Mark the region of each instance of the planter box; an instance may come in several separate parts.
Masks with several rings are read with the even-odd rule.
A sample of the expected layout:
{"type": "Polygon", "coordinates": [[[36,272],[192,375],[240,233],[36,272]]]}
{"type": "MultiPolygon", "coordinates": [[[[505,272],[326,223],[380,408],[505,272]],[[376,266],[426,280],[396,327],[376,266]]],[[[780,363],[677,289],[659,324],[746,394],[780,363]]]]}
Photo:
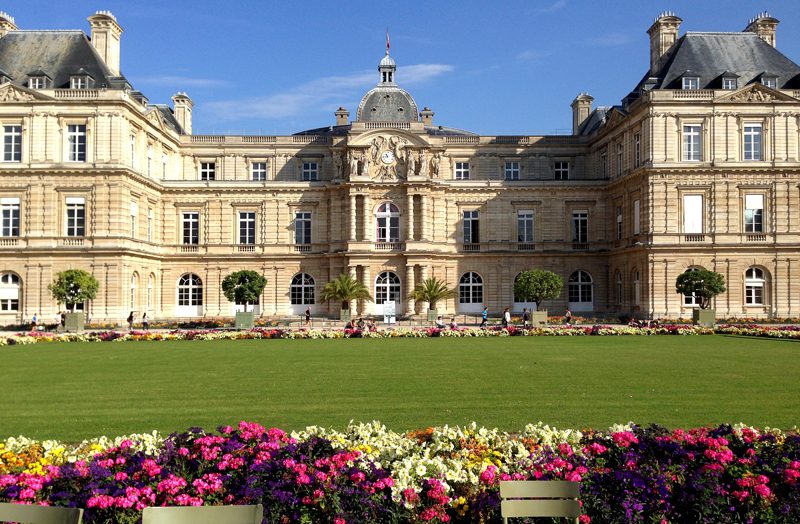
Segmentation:
{"type": "Polygon", "coordinates": [[[67,312],[65,318],[65,322],[64,331],[69,332],[78,332],[83,331],[85,323],[85,316],[83,312],[67,312]]]}
{"type": "Polygon", "coordinates": [[[531,325],[534,327],[546,326],[547,322],[548,312],[545,310],[541,311],[531,311],[531,325]]]}
{"type": "Polygon", "coordinates": [[[436,309],[429,309],[427,312],[427,321],[430,322],[435,322],[438,316],[438,313],[436,309]]]}
{"type": "Polygon", "coordinates": [[[340,311],[340,320],[347,322],[351,320],[351,311],[348,309],[343,309],[341,310],[340,311]]]}
{"type": "Polygon", "coordinates": [[[235,317],[235,329],[253,329],[254,325],[254,312],[236,312],[235,317]]]}
{"type": "Polygon", "coordinates": [[[715,324],[716,315],[716,311],[711,309],[698,309],[693,310],[692,320],[694,324],[706,327],[713,327],[715,324]]]}

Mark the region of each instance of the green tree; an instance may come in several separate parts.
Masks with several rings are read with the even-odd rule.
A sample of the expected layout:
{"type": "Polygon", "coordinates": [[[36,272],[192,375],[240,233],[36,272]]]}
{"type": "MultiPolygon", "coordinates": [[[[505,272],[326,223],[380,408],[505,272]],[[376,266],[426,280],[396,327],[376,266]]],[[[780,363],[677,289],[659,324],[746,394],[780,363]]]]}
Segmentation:
{"type": "Polygon", "coordinates": [[[342,273],[335,279],[327,283],[322,289],[321,298],[324,301],[341,301],[341,310],[349,310],[349,302],[352,300],[359,300],[363,299],[372,301],[373,299],[367,288],[363,283],[346,273],[342,273]]]}
{"type": "Polygon", "coordinates": [[[699,309],[707,309],[712,299],[718,295],[726,291],[724,276],[716,272],[700,268],[691,268],[677,277],[676,282],[676,292],[685,296],[693,296],[697,298],[699,309]]]}
{"type": "Polygon", "coordinates": [[[77,269],[71,269],[58,273],[54,282],[47,287],[54,299],[63,304],[74,313],[76,304],[95,298],[100,285],[93,275],[86,271],[77,269]]]}
{"type": "Polygon", "coordinates": [[[229,301],[245,305],[245,313],[248,309],[248,305],[258,303],[260,297],[267,283],[267,279],[262,275],[255,271],[249,270],[241,270],[230,274],[225,277],[222,282],[222,289],[225,296],[229,301]]]}
{"type": "Polygon", "coordinates": [[[445,282],[435,277],[431,277],[424,280],[416,285],[414,289],[407,297],[408,300],[429,302],[429,309],[434,310],[438,301],[454,297],[456,293],[455,289],[450,289],[445,282]]]}
{"type": "Polygon", "coordinates": [[[521,302],[534,302],[538,312],[540,303],[545,300],[557,298],[560,294],[564,284],[562,278],[554,272],[539,269],[535,269],[520,273],[514,283],[514,290],[515,300],[521,302]]]}

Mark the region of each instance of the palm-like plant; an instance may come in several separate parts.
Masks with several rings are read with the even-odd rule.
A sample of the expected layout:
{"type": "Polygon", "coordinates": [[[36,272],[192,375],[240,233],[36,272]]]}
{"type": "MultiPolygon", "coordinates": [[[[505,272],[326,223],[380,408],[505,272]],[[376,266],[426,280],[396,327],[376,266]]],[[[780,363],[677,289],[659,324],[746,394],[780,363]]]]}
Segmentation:
{"type": "Polygon", "coordinates": [[[335,279],[327,283],[322,289],[321,298],[324,301],[341,301],[342,305],[341,310],[349,310],[349,302],[352,300],[359,300],[363,299],[373,301],[372,297],[368,289],[363,283],[346,273],[342,273],[335,279]]]}
{"type": "Polygon", "coordinates": [[[453,289],[449,288],[445,282],[435,277],[431,277],[424,280],[416,285],[415,289],[408,295],[408,300],[428,302],[430,310],[434,310],[438,301],[454,297],[457,292],[453,289]]]}

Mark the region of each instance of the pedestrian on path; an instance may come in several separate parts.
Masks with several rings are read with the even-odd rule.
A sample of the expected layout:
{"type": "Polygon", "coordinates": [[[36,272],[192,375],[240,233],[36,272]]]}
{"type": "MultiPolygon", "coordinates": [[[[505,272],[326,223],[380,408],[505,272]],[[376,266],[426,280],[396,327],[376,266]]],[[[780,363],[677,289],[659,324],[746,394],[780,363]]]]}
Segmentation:
{"type": "Polygon", "coordinates": [[[143,330],[147,331],[149,328],[149,322],[147,318],[147,313],[145,312],[142,317],[142,324],[143,330]]]}
{"type": "Polygon", "coordinates": [[[570,326],[572,318],[572,313],[569,308],[568,310],[567,308],[565,315],[564,320],[565,318],[565,324],[570,326]]]}
{"type": "Polygon", "coordinates": [[[479,327],[481,329],[485,328],[487,323],[488,317],[488,310],[487,306],[484,306],[482,313],[482,319],[481,323],[479,327]]]}
{"type": "Polygon", "coordinates": [[[129,331],[133,331],[133,324],[135,317],[134,311],[131,311],[128,317],[127,316],[127,320],[129,331]]]}
{"type": "Polygon", "coordinates": [[[529,328],[530,314],[527,309],[528,308],[523,308],[522,320],[523,322],[523,328],[525,329],[529,328]]]}
{"type": "Polygon", "coordinates": [[[504,310],[503,315],[503,319],[502,324],[504,328],[508,328],[511,322],[511,316],[510,311],[508,306],[504,310]]]}

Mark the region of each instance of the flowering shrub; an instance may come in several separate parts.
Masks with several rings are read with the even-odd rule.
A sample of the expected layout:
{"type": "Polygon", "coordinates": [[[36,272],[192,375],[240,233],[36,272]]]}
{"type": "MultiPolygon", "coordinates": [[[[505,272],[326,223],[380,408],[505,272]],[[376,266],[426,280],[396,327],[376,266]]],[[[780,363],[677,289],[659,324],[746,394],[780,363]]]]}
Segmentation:
{"type": "Polygon", "coordinates": [[[316,427],[290,434],[243,421],[235,428],[227,426],[209,434],[197,428],[162,439],[153,434],[112,440],[100,438],[75,447],[10,438],[0,448],[0,501],[86,507],[85,522],[139,523],[143,506],[264,503],[266,522],[499,522],[499,481],[511,479],[564,479],[581,483],[582,522],[623,523],[638,522],[779,523],[800,522],[800,435],[795,431],[759,430],[744,426],[668,430],[660,427],[616,426],[605,432],[557,430],[541,424],[527,426],[515,435],[477,426],[428,428],[403,434],[387,430],[381,423],[352,424],[342,432],[316,427]]]}

